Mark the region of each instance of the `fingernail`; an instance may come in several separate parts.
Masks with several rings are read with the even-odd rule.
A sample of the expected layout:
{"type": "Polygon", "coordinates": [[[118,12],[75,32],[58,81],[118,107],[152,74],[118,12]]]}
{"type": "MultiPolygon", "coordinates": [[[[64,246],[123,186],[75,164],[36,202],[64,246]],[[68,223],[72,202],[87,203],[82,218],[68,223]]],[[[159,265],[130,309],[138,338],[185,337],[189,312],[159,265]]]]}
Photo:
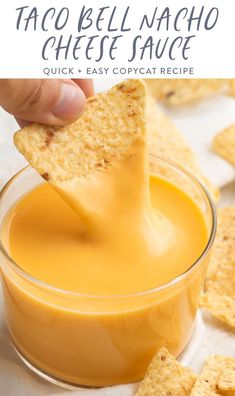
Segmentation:
{"type": "Polygon", "coordinates": [[[86,99],[84,94],[82,90],[77,86],[72,84],[66,83],[61,83],[61,91],[59,101],[56,105],[53,110],[53,114],[57,117],[63,120],[70,121],[77,119],[82,112],[85,104],[86,99]]]}

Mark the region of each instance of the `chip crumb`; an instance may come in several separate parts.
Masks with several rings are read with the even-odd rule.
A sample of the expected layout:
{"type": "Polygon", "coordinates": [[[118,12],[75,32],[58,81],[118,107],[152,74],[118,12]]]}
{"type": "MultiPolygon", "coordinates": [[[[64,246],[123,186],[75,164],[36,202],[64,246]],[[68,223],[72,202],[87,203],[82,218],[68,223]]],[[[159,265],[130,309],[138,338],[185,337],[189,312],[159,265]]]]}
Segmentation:
{"type": "Polygon", "coordinates": [[[213,151],[229,162],[234,166],[235,166],[235,124],[234,124],[223,130],[217,134],[215,136],[212,143],[212,147],[213,151]]]}
{"type": "Polygon", "coordinates": [[[170,354],[166,348],[160,348],[153,358],[148,368],[146,375],[139,388],[135,396],[189,396],[192,388],[194,384],[196,377],[192,370],[188,368],[181,366],[174,357],[170,354]]]}
{"type": "Polygon", "coordinates": [[[224,372],[225,374],[227,369],[233,369],[235,366],[235,358],[216,355],[208,357],[203,367],[201,374],[197,378],[192,390],[191,396],[210,396],[223,395],[224,393],[219,389],[219,385],[220,377],[224,372]]]}

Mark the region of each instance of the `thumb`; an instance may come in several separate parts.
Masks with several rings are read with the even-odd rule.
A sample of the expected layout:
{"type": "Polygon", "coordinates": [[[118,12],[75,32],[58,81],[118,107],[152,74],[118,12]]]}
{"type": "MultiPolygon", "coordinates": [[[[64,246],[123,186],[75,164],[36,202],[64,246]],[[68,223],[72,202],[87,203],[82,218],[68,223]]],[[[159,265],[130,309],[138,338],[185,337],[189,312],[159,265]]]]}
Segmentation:
{"type": "Polygon", "coordinates": [[[17,118],[30,121],[49,124],[62,125],[76,120],[83,110],[86,100],[85,94],[77,84],[71,80],[45,79],[47,80],[37,79],[6,79],[4,80],[0,80],[0,105],[8,112],[12,114],[17,118]]]}

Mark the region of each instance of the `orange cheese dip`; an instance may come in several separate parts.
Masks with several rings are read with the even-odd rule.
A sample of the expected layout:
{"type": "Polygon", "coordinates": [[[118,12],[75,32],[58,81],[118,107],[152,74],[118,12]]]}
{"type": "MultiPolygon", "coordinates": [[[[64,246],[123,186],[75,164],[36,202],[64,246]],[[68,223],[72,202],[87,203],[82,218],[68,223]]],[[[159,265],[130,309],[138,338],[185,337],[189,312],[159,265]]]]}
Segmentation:
{"type": "MultiPolygon", "coordinates": [[[[145,293],[172,280],[189,269],[202,253],[208,241],[208,232],[203,213],[192,199],[179,188],[162,178],[150,176],[150,197],[152,206],[151,225],[154,229],[153,235],[158,237],[153,239],[148,235],[149,246],[137,239],[128,238],[128,231],[120,243],[114,244],[117,237],[115,223],[109,232],[113,237],[108,244],[106,239],[91,237],[86,233],[76,212],[46,183],[42,184],[29,192],[12,208],[6,217],[2,229],[2,237],[4,244],[10,255],[19,267],[36,279],[54,287],[74,293],[61,292],[24,280],[20,275],[15,278],[4,273],[4,288],[7,306],[7,320],[13,342],[21,353],[34,365],[41,370],[65,381],[77,384],[99,386],[135,381],[141,379],[151,358],[158,347],[165,345],[177,356],[187,343],[190,336],[198,304],[198,300],[205,268],[199,267],[181,281],[166,288],[145,293]]],[[[123,229],[134,225],[123,217],[122,222],[123,229]]]]}
{"type": "MultiPolygon", "coordinates": [[[[168,282],[186,271],[196,260],[205,247],[208,236],[204,218],[199,208],[186,194],[170,183],[160,178],[151,177],[150,182],[151,196],[156,232],[156,239],[152,243],[153,256],[147,256],[145,242],[130,246],[122,240],[122,245],[117,248],[105,240],[92,238],[84,232],[77,215],[47,183],[33,190],[20,201],[10,212],[7,219],[10,255],[24,270],[35,278],[60,289],[95,295],[109,295],[134,293],[154,288],[168,282]]],[[[115,236],[116,231],[114,225],[109,233],[115,236]]]]}

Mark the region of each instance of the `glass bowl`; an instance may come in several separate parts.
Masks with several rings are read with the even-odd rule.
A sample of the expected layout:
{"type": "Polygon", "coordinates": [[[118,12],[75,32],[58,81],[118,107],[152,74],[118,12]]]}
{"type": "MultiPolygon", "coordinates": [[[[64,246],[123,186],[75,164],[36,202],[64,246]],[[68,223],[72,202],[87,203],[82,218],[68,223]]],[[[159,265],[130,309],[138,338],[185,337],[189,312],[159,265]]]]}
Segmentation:
{"type": "MultiPolygon", "coordinates": [[[[142,379],[152,356],[159,347],[166,346],[175,356],[179,356],[189,342],[193,329],[210,253],[216,230],[216,216],[214,206],[206,190],[195,177],[173,163],[163,158],[150,156],[151,173],[169,180],[181,188],[197,203],[204,215],[208,229],[208,242],[203,252],[188,270],[169,282],[159,287],[129,295],[99,296],[87,295],[58,289],[35,279],[23,270],[13,261],[2,243],[0,245],[0,259],[7,323],[12,342],[23,361],[34,371],[47,380],[70,389],[82,386],[97,387],[134,382],[142,379]]],[[[8,182],[1,192],[0,199],[0,225],[12,205],[34,187],[45,182],[30,166],[21,171],[8,182]]]]}

